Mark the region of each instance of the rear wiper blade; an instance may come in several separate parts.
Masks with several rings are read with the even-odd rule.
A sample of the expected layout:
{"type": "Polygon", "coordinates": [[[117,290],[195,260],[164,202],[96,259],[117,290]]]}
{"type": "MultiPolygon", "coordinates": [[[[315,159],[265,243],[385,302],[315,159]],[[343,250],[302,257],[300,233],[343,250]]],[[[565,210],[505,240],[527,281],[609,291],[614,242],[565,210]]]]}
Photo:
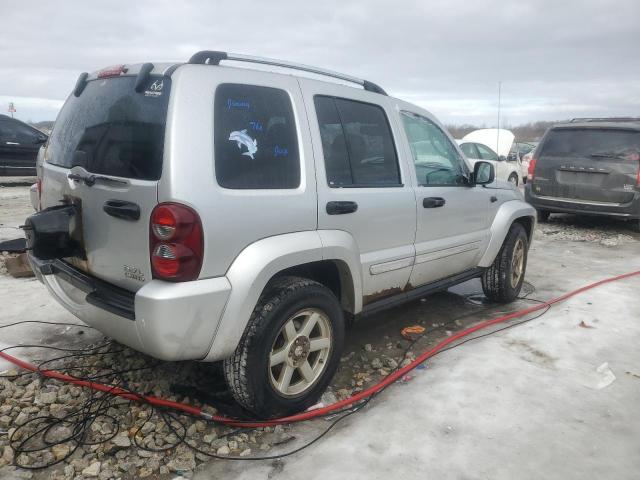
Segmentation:
{"type": "Polygon", "coordinates": [[[114,183],[126,185],[128,182],[124,180],[116,179],[111,177],[100,175],[95,175],[93,174],[86,176],[74,173],[67,174],[67,178],[72,180],[84,182],[87,186],[91,187],[98,181],[102,181],[110,183],[114,183]]]}

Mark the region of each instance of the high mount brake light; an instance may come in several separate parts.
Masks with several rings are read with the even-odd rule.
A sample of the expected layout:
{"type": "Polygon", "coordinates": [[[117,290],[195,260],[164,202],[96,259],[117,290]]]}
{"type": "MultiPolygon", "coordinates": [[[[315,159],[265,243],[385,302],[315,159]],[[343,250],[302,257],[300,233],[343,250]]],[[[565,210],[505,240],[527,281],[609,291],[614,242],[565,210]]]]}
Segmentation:
{"type": "Polygon", "coordinates": [[[186,206],[175,203],[163,203],[155,207],[151,215],[150,226],[150,250],[152,271],[154,278],[175,282],[195,280],[198,276],[202,265],[203,253],[203,233],[200,218],[194,210],[186,206]]]}
{"type": "Polygon", "coordinates": [[[529,180],[533,180],[534,178],[535,169],[537,161],[537,159],[533,158],[531,158],[529,163],[528,170],[528,174],[529,180]]]}
{"type": "Polygon", "coordinates": [[[115,65],[106,68],[100,71],[97,76],[99,78],[104,78],[109,77],[118,76],[121,74],[126,72],[126,70],[125,65],[115,65]]]}

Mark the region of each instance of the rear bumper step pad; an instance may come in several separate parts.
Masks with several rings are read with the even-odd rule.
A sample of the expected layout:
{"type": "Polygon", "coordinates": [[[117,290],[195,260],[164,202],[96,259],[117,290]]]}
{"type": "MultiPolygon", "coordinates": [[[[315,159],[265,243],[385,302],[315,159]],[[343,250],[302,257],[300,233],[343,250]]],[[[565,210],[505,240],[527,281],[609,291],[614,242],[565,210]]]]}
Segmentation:
{"type": "Polygon", "coordinates": [[[131,320],[135,320],[135,293],[116,286],[87,274],[59,259],[51,260],[41,260],[30,254],[30,261],[33,267],[39,271],[42,275],[54,275],[59,276],[69,283],[87,294],[86,299],[87,303],[115,314],[131,320]]]}

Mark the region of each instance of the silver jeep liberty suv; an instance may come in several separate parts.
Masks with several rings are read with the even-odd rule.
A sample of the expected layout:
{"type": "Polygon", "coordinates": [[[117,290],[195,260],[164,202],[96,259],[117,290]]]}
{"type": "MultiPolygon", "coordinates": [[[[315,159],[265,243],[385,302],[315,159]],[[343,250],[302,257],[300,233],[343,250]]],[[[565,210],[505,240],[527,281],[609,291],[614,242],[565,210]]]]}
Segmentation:
{"type": "Polygon", "coordinates": [[[293,413],[311,406],[330,382],[341,357],[345,317],[361,317],[480,276],[485,293],[492,301],[511,302],[521,290],[536,213],[510,184],[497,182],[491,163],[477,162],[472,169],[454,141],[430,112],[390,96],[372,82],[308,66],[215,51],[195,53],[187,63],[118,65],[90,74],[82,74],[61,111],[39,161],[37,211],[27,221],[26,232],[33,269],[52,294],[72,314],[120,342],[161,360],[223,361],[226,379],[236,401],[259,417],[293,413]]]}

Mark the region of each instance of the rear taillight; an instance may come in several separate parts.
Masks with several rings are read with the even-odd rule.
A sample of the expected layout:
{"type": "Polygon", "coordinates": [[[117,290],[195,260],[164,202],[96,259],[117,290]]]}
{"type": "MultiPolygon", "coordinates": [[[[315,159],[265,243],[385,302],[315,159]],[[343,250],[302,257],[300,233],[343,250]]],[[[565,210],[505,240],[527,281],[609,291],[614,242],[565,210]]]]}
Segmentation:
{"type": "Polygon", "coordinates": [[[163,203],[155,207],[151,215],[150,224],[150,249],[153,277],[164,280],[177,282],[194,280],[198,277],[202,265],[203,253],[203,233],[200,218],[194,210],[186,206],[175,203],[163,203]]]}
{"type": "Polygon", "coordinates": [[[534,174],[537,161],[535,158],[531,158],[528,169],[528,180],[530,181],[534,179],[534,174]]]}
{"type": "Polygon", "coordinates": [[[636,186],[640,187],[640,152],[632,152],[628,155],[628,159],[633,162],[633,161],[638,162],[638,170],[636,178],[636,186]]]}

